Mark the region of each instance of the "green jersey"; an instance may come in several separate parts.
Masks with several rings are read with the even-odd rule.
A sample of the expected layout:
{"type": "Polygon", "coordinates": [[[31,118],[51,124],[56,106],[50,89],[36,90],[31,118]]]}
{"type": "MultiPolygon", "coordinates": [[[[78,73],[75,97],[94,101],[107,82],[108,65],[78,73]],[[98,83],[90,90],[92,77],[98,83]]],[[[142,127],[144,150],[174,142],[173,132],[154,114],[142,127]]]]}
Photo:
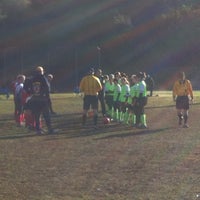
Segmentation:
{"type": "Polygon", "coordinates": [[[114,92],[114,87],[115,87],[114,83],[110,83],[109,81],[105,83],[105,85],[104,89],[105,95],[109,95],[113,96],[114,92]]]}
{"type": "Polygon", "coordinates": [[[119,99],[119,98],[121,91],[121,87],[119,83],[115,84],[114,90],[113,101],[118,101],[119,99]]]}
{"type": "Polygon", "coordinates": [[[146,97],[147,95],[147,93],[146,84],[144,80],[143,80],[139,82],[138,85],[138,92],[136,97],[146,97]]]}
{"type": "Polygon", "coordinates": [[[128,104],[132,104],[133,100],[133,98],[137,97],[139,92],[139,84],[137,83],[135,84],[132,86],[131,86],[130,90],[130,94],[128,98],[128,104]]]}
{"type": "Polygon", "coordinates": [[[127,84],[121,86],[121,90],[120,97],[119,98],[120,102],[126,102],[128,97],[130,94],[130,86],[127,84]]]}

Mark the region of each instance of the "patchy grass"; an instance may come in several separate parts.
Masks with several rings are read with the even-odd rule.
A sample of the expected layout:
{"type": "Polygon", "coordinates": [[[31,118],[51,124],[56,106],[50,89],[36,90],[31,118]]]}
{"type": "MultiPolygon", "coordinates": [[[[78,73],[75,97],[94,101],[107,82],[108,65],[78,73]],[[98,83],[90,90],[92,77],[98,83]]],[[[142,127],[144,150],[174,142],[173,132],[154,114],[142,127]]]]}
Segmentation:
{"type": "MultiPolygon", "coordinates": [[[[88,129],[81,126],[82,97],[72,94],[52,94],[53,106],[58,114],[52,117],[53,126],[60,131],[57,135],[46,135],[38,136],[24,128],[16,127],[13,118],[13,102],[12,98],[8,100],[2,98],[0,110],[0,125],[1,129],[0,136],[0,199],[9,200],[121,200],[155,200],[159,199],[166,200],[195,200],[199,198],[196,195],[200,193],[200,162],[199,158],[200,152],[200,128],[199,121],[200,105],[199,107],[200,98],[196,97],[195,102],[190,109],[190,129],[178,128],[177,123],[176,111],[172,99],[170,92],[162,91],[158,91],[156,96],[150,98],[146,110],[149,128],[145,130],[139,130],[132,127],[114,122],[105,126],[99,118],[99,129],[94,131],[91,127],[92,119],[88,118],[88,129]]],[[[194,95],[199,96],[198,90],[194,95]]]]}

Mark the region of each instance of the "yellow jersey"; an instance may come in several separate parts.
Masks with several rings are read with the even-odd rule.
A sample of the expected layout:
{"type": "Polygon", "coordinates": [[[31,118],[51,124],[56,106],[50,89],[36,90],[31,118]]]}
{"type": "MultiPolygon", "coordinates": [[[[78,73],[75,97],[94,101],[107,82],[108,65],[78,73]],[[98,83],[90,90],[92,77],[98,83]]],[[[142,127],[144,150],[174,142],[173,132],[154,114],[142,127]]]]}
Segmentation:
{"type": "Polygon", "coordinates": [[[80,91],[84,93],[84,95],[98,95],[98,93],[101,89],[102,91],[102,86],[100,81],[99,78],[93,75],[88,75],[84,77],[83,77],[80,83],[80,91]]]}
{"type": "Polygon", "coordinates": [[[185,79],[186,80],[178,80],[174,83],[173,90],[173,97],[175,98],[177,96],[190,96],[193,100],[193,90],[191,82],[189,80],[185,79]]]}

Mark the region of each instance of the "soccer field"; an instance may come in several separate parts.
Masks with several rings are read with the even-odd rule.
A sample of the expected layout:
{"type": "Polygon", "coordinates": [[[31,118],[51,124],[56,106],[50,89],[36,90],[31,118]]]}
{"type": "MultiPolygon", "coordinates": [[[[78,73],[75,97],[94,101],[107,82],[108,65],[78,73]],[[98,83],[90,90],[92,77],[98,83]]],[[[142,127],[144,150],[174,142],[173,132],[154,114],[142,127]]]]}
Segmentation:
{"type": "MultiPolygon", "coordinates": [[[[154,91],[155,96],[149,98],[146,108],[148,129],[141,130],[134,128],[129,125],[114,122],[104,125],[101,116],[99,118],[99,129],[95,130],[89,126],[85,128],[81,127],[82,96],[70,93],[64,94],[52,94],[52,100],[54,109],[58,114],[52,117],[53,126],[60,131],[55,135],[50,135],[46,134],[39,136],[23,127],[16,127],[13,118],[13,110],[14,108],[12,96],[8,101],[4,97],[0,97],[0,125],[1,129],[0,134],[0,199],[9,200],[113,200],[155,200],[159,199],[166,200],[198,200],[200,192],[200,162],[199,158],[200,152],[200,128],[199,121],[200,105],[199,91],[194,92],[194,103],[190,108],[189,122],[190,128],[187,129],[178,127],[175,107],[170,91],[154,91]]],[[[92,118],[88,118],[88,124],[92,124],[92,118]]]]}

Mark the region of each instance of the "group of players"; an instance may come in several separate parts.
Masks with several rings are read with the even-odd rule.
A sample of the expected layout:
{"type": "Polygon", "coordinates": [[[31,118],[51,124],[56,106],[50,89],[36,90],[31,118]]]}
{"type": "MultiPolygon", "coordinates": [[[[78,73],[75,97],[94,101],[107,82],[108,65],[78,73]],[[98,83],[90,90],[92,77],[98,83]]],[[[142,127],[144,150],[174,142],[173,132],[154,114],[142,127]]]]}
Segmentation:
{"type": "MultiPolygon", "coordinates": [[[[94,126],[96,129],[98,122],[98,105],[100,101],[102,116],[123,123],[129,124],[134,127],[142,129],[147,129],[147,123],[145,111],[145,106],[147,103],[147,85],[145,81],[147,75],[143,72],[140,72],[129,77],[124,73],[117,72],[113,74],[103,75],[101,69],[94,70],[94,68],[90,68],[86,76],[83,77],[80,82],[79,89],[84,95],[83,104],[82,125],[86,125],[87,118],[89,109],[92,109],[94,126]]],[[[54,77],[50,74],[45,77],[43,67],[39,66],[34,70],[34,73],[31,77],[27,78],[23,75],[18,75],[13,88],[15,108],[15,119],[18,126],[20,126],[25,120],[26,126],[35,130],[40,135],[43,131],[40,120],[41,114],[43,115],[49,134],[55,133],[55,132],[51,125],[51,114],[54,114],[52,107],[50,96],[50,83],[54,77]]],[[[182,121],[184,122],[183,127],[188,128],[188,124],[189,96],[193,101],[193,94],[191,82],[187,80],[183,72],[179,75],[179,79],[175,83],[173,87],[173,98],[176,102],[177,114],[179,121],[179,125],[182,125],[182,121]]]]}
{"type": "MultiPolygon", "coordinates": [[[[83,105],[83,109],[82,124],[85,126],[88,112],[92,107],[93,113],[93,118],[94,126],[97,127],[98,111],[98,102],[100,101],[101,106],[101,110],[104,117],[108,117],[111,119],[123,122],[137,128],[147,128],[147,123],[146,116],[144,108],[147,103],[147,96],[151,96],[152,92],[150,90],[150,95],[147,95],[147,87],[146,80],[147,76],[144,72],[140,72],[129,77],[124,73],[117,72],[113,74],[107,75],[103,75],[101,68],[96,71],[91,67],[88,73],[85,77],[83,77],[80,83],[80,91],[84,93],[83,105]]],[[[191,82],[187,79],[184,72],[178,72],[178,77],[173,86],[172,93],[173,99],[176,103],[177,114],[178,118],[178,125],[181,127],[188,128],[188,117],[190,101],[193,101],[193,91],[191,82]]]]}
{"type": "Polygon", "coordinates": [[[82,124],[84,125],[86,124],[87,114],[91,107],[93,111],[93,116],[94,126],[97,127],[98,111],[98,101],[100,101],[102,115],[116,121],[125,123],[138,128],[147,128],[146,114],[145,113],[144,108],[147,103],[147,89],[145,81],[146,75],[144,72],[140,72],[129,77],[124,73],[117,72],[113,74],[103,75],[101,68],[96,71],[91,67],[88,73],[81,81],[80,84],[80,91],[84,93],[83,107],[83,111],[82,124]]]}
{"type": "Polygon", "coordinates": [[[52,107],[50,96],[50,83],[53,79],[53,75],[49,74],[46,77],[44,74],[44,67],[38,66],[34,71],[33,75],[27,79],[25,75],[18,75],[16,80],[13,84],[13,89],[15,109],[14,113],[15,119],[17,126],[21,126],[25,121],[25,126],[36,131],[37,134],[41,134],[43,132],[42,125],[40,119],[42,113],[48,129],[48,133],[51,134],[55,132],[51,125],[51,114],[55,114],[52,107]]]}

